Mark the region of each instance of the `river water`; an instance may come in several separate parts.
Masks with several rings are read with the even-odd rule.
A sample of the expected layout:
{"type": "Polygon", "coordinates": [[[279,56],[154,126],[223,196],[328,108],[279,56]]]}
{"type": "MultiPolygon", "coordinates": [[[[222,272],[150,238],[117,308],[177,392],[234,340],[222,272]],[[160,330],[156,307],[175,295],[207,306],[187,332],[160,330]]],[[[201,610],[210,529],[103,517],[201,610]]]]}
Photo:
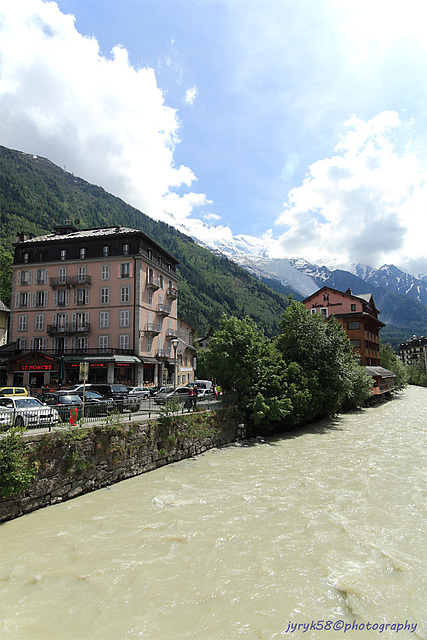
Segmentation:
{"type": "Polygon", "coordinates": [[[427,638],[427,539],[426,535],[427,389],[411,387],[391,402],[315,424],[283,436],[245,446],[231,446],[163,468],[1,525],[2,640],[184,640],[271,640],[281,638],[306,639],[367,640],[374,638],[427,638]]]}

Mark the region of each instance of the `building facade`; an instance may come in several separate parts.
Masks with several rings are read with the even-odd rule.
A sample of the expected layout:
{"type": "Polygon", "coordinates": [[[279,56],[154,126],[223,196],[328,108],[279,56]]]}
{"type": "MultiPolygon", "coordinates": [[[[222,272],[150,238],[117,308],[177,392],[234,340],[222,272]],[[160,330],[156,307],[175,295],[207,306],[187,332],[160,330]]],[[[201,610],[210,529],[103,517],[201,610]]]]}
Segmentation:
{"type": "Polygon", "coordinates": [[[372,294],[355,295],[349,289],[344,293],[326,286],[302,301],[310,313],[318,313],[326,319],[333,315],[342,326],[353,347],[353,352],[360,354],[362,366],[380,366],[379,330],[385,325],[378,319],[379,311],[376,309],[372,294]]]}
{"type": "Polygon", "coordinates": [[[10,341],[14,343],[15,353],[8,363],[8,383],[36,388],[70,384],[78,380],[80,361],[89,362],[89,382],[122,382],[129,385],[158,384],[164,377],[164,369],[173,369],[172,339],[177,338],[177,261],[141,231],[119,226],[104,228],[80,230],[71,225],[56,226],[53,233],[39,237],[28,237],[22,233],[17,236],[13,268],[10,341]],[[60,367],[61,356],[65,371],[64,378],[60,367]]]}
{"type": "Polygon", "coordinates": [[[427,338],[423,336],[419,338],[413,335],[413,338],[404,343],[401,344],[399,350],[399,355],[402,362],[407,366],[414,364],[422,363],[427,372],[427,338]]]}

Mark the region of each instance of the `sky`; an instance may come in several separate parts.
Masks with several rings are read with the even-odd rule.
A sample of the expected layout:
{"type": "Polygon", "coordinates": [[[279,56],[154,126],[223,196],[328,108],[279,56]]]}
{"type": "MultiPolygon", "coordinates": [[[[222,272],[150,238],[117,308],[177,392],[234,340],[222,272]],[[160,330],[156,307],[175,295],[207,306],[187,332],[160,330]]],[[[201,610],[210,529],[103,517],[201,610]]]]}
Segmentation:
{"type": "Polygon", "coordinates": [[[0,145],[41,156],[117,196],[156,219],[163,220],[211,246],[228,243],[243,235],[272,258],[302,257],[311,262],[360,263],[376,267],[391,263],[415,275],[427,275],[427,49],[425,0],[216,0],[0,0],[0,145]]]}

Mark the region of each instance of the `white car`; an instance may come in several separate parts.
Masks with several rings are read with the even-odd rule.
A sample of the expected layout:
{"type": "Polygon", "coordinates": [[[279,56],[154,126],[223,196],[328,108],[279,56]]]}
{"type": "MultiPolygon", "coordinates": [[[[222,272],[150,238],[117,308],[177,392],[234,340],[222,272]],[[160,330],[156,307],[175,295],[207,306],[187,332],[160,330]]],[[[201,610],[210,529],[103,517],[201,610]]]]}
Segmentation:
{"type": "Polygon", "coordinates": [[[129,396],[142,398],[143,399],[148,399],[150,395],[150,391],[148,387],[140,386],[141,387],[137,387],[129,388],[129,396]]]}
{"type": "Polygon", "coordinates": [[[32,397],[16,397],[11,396],[7,397],[0,397],[0,425],[7,427],[14,426],[30,428],[56,425],[59,421],[59,415],[57,410],[45,405],[37,399],[32,397]]]}

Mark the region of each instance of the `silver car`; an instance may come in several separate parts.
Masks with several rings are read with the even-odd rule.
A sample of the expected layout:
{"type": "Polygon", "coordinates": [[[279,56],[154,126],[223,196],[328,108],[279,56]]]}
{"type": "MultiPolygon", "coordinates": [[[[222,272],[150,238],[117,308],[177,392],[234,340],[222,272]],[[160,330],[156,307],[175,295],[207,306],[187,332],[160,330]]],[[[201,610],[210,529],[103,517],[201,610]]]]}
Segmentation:
{"type": "Polygon", "coordinates": [[[148,387],[140,386],[141,387],[137,387],[129,388],[129,396],[132,397],[137,397],[143,399],[148,399],[150,395],[150,391],[148,387]]]}
{"type": "Polygon", "coordinates": [[[48,407],[35,398],[31,397],[16,397],[11,396],[7,397],[0,397],[0,425],[7,428],[13,426],[31,428],[56,425],[59,421],[59,415],[55,408],[48,407]]]}

